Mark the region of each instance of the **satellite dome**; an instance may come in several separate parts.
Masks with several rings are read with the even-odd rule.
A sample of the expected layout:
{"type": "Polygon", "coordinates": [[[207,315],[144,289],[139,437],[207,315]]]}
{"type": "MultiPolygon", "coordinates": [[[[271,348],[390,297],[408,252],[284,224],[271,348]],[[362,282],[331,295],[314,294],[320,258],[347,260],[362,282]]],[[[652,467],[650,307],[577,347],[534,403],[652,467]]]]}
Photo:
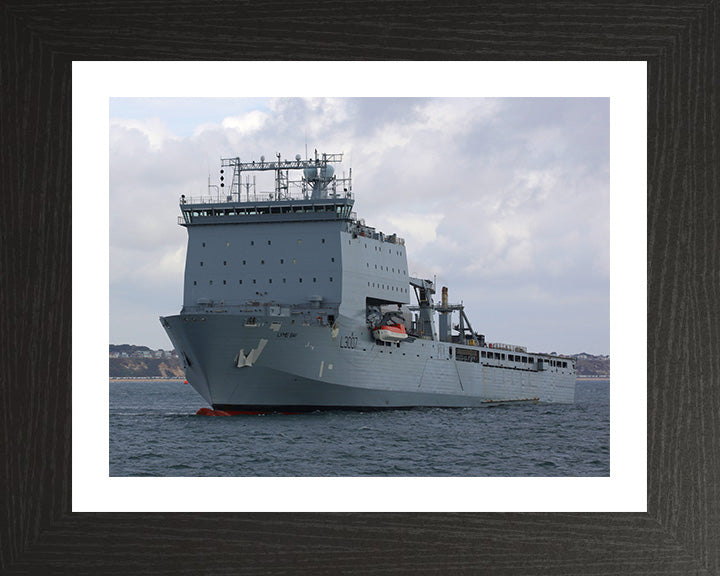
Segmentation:
{"type": "Polygon", "coordinates": [[[295,159],[296,161],[300,161],[301,160],[301,156],[300,154],[296,154],[295,159]]]}
{"type": "Polygon", "coordinates": [[[321,168],[321,175],[324,179],[328,179],[332,178],[334,173],[334,169],[332,165],[327,165],[327,164],[321,168]]]}
{"type": "Polygon", "coordinates": [[[261,155],[260,160],[262,162],[266,161],[265,160],[265,159],[264,155],[261,155]]]}
{"type": "Polygon", "coordinates": [[[304,175],[307,180],[312,180],[316,178],[317,176],[317,168],[315,167],[306,167],[304,170],[304,175]]]}

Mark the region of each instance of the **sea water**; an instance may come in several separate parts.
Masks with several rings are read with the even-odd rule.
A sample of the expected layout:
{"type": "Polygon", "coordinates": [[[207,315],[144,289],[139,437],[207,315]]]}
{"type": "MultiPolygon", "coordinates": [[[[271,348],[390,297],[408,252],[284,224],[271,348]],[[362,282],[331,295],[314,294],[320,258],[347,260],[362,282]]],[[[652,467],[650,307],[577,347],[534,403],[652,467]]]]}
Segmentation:
{"type": "Polygon", "coordinates": [[[609,476],[609,381],[577,381],[575,404],[513,404],[479,408],[426,408],[374,411],[322,411],[292,415],[277,414],[224,417],[196,416],[196,410],[207,405],[192,387],[180,381],[152,381],[123,380],[110,382],[110,476],[567,476],[609,476]]]}

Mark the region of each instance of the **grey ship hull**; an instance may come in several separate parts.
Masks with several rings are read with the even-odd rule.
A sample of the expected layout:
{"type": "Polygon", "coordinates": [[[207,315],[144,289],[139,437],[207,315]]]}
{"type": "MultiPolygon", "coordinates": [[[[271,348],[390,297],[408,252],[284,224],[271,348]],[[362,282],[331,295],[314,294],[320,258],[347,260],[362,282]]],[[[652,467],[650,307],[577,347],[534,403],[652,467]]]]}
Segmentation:
{"type": "Polygon", "coordinates": [[[213,408],[228,411],[298,411],[322,408],[344,408],[466,407],[487,406],[503,402],[544,402],[573,403],[575,388],[575,371],[570,369],[529,370],[504,362],[473,363],[456,360],[452,343],[418,339],[390,345],[374,342],[366,327],[341,316],[333,326],[317,325],[287,316],[257,316],[254,323],[243,315],[207,313],[170,316],[161,320],[173,344],[185,363],[187,380],[213,408]]]}

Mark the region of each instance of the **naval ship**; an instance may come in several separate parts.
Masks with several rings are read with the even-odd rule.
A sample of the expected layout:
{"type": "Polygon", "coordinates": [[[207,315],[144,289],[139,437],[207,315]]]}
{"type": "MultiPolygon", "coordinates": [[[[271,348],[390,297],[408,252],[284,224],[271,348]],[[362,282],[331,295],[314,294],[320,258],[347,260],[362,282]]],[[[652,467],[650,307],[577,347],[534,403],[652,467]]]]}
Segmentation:
{"type": "Polygon", "coordinates": [[[208,195],[195,198],[181,196],[178,222],[188,233],[183,305],[179,314],[159,318],[184,365],[187,380],[215,411],[229,414],[304,411],[323,409],[374,409],[420,407],[478,407],[510,402],[574,403],[576,371],[573,358],[554,354],[528,352],[523,346],[486,342],[485,336],[474,331],[462,305],[449,303],[447,287],[442,288],[440,302],[434,301],[435,281],[409,275],[405,242],[395,234],[387,235],[368,225],[353,212],[352,171],[336,175],[334,166],[342,162],[342,154],[314,154],[285,161],[279,153],[274,160],[242,161],[238,158],[221,158],[220,185],[208,185],[208,195]],[[256,172],[274,172],[274,190],[257,192],[256,172]]]}

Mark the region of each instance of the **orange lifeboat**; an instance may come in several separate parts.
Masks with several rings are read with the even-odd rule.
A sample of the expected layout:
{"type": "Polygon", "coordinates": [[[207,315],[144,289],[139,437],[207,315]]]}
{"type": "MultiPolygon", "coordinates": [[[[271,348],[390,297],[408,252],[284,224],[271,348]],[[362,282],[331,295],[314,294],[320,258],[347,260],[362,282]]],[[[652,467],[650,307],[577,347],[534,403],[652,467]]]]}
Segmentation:
{"type": "Polygon", "coordinates": [[[385,342],[398,342],[408,338],[404,324],[384,324],[386,325],[381,325],[374,328],[372,334],[375,339],[385,342]]]}

